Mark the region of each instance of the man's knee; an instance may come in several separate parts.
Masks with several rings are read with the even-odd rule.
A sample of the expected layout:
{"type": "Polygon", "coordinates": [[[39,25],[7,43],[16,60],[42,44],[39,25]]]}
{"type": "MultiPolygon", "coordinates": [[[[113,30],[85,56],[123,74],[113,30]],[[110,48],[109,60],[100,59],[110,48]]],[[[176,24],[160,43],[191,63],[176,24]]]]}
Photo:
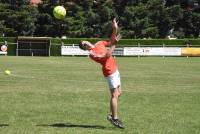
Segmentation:
{"type": "Polygon", "coordinates": [[[112,98],[116,98],[120,97],[122,93],[121,92],[120,90],[116,89],[114,89],[112,93],[112,98]]]}

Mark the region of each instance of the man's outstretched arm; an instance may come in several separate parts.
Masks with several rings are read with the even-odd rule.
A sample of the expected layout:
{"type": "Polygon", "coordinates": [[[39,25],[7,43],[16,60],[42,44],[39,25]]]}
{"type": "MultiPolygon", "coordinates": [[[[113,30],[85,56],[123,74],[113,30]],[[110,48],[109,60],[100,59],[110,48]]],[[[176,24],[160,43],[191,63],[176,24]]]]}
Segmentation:
{"type": "Polygon", "coordinates": [[[112,22],[112,32],[110,40],[110,46],[111,46],[107,53],[106,52],[106,57],[110,57],[112,54],[116,46],[117,42],[121,39],[121,35],[119,34],[118,33],[118,21],[117,23],[116,18],[114,18],[112,22]]]}
{"type": "Polygon", "coordinates": [[[112,32],[110,40],[111,44],[109,45],[113,46],[111,45],[116,45],[119,40],[121,39],[121,35],[119,34],[118,33],[118,23],[115,17],[112,22],[112,32]]]}

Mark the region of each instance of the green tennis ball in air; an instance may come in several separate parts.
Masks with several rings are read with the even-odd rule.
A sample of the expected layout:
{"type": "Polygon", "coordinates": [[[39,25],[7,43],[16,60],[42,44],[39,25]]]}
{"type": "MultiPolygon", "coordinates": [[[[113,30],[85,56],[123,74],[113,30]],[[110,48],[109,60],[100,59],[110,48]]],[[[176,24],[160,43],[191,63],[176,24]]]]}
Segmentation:
{"type": "Polygon", "coordinates": [[[11,73],[11,71],[7,70],[5,70],[5,74],[8,75],[12,74],[11,73]]]}
{"type": "Polygon", "coordinates": [[[54,6],[53,13],[54,17],[58,19],[63,19],[66,15],[66,9],[62,6],[56,6],[55,8],[54,6]]]}

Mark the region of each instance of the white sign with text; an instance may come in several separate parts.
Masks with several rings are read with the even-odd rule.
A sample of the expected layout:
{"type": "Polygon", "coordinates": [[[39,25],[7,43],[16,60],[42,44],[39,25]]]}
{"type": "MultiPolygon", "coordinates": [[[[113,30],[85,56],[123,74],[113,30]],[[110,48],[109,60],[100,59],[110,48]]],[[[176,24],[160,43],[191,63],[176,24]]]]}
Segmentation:
{"type": "Polygon", "coordinates": [[[181,56],[181,48],[175,47],[124,47],[124,56],[138,56],[136,55],[143,56],[181,56]]]}

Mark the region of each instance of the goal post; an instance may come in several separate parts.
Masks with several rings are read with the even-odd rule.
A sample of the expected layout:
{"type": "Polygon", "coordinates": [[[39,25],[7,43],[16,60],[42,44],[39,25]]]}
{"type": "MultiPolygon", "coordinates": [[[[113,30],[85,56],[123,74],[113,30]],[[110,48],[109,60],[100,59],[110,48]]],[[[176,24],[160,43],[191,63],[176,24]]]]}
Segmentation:
{"type": "Polygon", "coordinates": [[[49,37],[19,37],[17,38],[16,51],[16,55],[19,56],[50,56],[50,52],[51,38],[49,37]]]}

